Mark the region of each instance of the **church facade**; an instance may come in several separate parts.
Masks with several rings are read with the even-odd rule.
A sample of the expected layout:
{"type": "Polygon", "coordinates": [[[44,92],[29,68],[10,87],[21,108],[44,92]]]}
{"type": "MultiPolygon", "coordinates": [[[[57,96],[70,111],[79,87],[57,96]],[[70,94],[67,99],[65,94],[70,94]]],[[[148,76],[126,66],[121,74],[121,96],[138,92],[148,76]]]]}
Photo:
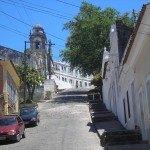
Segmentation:
{"type": "Polygon", "coordinates": [[[31,33],[30,31],[29,44],[30,42],[30,48],[26,50],[27,62],[28,63],[29,61],[29,65],[32,67],[35,67],[38,71],[38,72],[46,77],[48,73],[48,62],[47,57],[48,59],[47,54],[47,40],[46,35],[44,31],[44,30],[40,24],[36,24],[33,28],[31,33]]]}

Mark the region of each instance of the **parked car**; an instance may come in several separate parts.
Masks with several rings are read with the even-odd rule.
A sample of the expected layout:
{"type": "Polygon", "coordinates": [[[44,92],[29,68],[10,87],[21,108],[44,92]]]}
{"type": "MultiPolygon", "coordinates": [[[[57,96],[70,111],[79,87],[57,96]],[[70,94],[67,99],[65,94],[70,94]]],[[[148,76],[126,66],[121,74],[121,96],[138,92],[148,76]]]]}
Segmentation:
{"type": "Polygon", "coordinates": [[[22,119],[17,115],[7,115],[5,116],[0,116],[0,141],[3,140],[7,140],[19,142],[21,138],[25,138],[26,137],[25,134],[25,125],[22,119]]]}
{"type": "Polygon", "coordinates": [[[23,107],[20,109],[20,113],[19,114],[23,121],[24,121],[25,125],[31,125],[38,126],[38,125],[40,121],[39,111],[38,111],[37,107],[23,107]]]}

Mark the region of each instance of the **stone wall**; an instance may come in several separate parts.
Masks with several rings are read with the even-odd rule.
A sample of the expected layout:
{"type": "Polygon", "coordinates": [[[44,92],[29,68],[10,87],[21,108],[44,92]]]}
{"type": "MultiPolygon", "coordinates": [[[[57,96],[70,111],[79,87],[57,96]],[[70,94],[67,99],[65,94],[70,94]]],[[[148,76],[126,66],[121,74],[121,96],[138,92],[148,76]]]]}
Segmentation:
{"type": "Polygon", "coordinates": [[[19,64],[23,62],[24,58],[24,53],[14,50],[13,49],[2,46],[0,46],[0,59],[9,60],[10,60],[15,64],[19,64]]]}

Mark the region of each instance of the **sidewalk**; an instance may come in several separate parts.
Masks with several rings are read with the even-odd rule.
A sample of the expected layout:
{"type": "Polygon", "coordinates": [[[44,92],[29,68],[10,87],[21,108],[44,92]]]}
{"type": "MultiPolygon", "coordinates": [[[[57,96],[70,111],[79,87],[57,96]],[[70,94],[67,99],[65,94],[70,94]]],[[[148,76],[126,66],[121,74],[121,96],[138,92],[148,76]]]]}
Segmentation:
{"type": "Polygon", "coordinates": [[[89,110],[93,126],[98,136],[100,141],[100,145],[104,147],[104,150],[150,150],[150,144],[146,144],[142,143],[141,138],[141,134],[138,132],[134,130],[126,130],[112,113],[106,109],[106,108],[102,101],[97,103],[96,101],[89,101],[89,110]]]}
{"type": "MultiPolygon", "coordinates": [[[[93,125],[96,131],[100,141],[102,140],[100,139],[103,133],[107,131],[112,131],[121,130],[123,129],[119,122],[117,121],[109,121],[105,122],[97,122],[93,123],[93,125]]],[[[118,145],[104,146],[104,150],[150,150],[150,144],[131,144],[127,145],[118,145]]]]}

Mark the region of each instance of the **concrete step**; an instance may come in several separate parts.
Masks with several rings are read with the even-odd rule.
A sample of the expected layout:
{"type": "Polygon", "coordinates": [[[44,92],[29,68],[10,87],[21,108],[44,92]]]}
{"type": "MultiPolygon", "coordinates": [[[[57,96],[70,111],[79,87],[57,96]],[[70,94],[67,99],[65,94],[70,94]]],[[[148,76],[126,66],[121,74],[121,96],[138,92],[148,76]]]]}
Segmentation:
{"type": "Polygon", "coordinates": [[[97,105],[91,104],[93,105],[89,105],[89,109],[97,109],[106,108],[105,105],[97,105]]]}
{"type": "Polygon", "coordinates": [[[115,116],[111,113],[97,113],[99,114],[95,114],[91,115],[91,118],[94,123],[97,122],[106,121],[113,120],[117,120],[117,117],[115,116]]]}
{"type": "Polygon", "coordinates": [[[102,146],[115,145],[123,145],[134,144],[138,144],[142,141],[142,137],[140,132],[133,130],[120,130],[116,131],[107,131],[102,134],[100,138],[101,144],[102,146]]]}
{"type": "Polygon", "coordinates": [[[103,103],[103,101],[97,100],[91,100],[90,99],[89,104],[95,103],[93,104],[98,104],[101,103],[99,104],[103,103]]]}
{"type": "Polygon", "coordinates": [[[100,111],[109,111],[104,107],[100,107],[102,108],[97,107],[99,108],[89,108],[89,112],[95,111],[93,112],[100,111]]]}
{"type": "Polygon", "coordinates": [[[91,109],[90,111],[90,115],[97,114],[99,114],[110,113],[112,112],[107,110],[101,111],[97,110],[95,111],[91,109]]]}
{"type": "Polygon", "coordinates": [[[150,144],[131,144],[133,145],[129,144],[131,145],[122,145],[108,146],[104,147],[104,150],[150,150],[150,144]]]}

